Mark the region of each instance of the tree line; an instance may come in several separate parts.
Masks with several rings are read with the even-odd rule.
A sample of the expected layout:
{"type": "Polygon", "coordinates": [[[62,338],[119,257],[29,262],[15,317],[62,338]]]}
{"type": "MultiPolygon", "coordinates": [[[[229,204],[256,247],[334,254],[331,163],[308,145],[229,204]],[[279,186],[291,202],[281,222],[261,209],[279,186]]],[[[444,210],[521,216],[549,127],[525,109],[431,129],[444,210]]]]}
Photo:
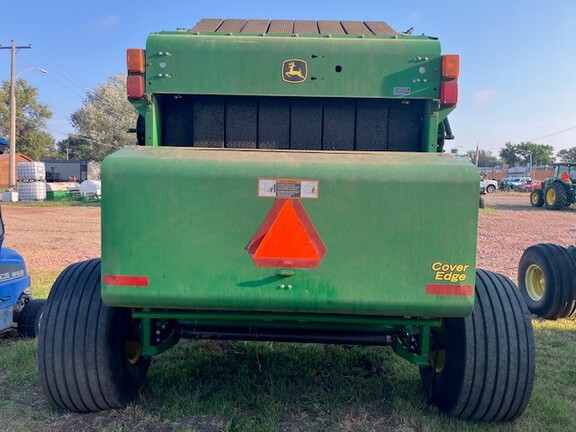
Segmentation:
{"type": "MultiPolygon", "coordinates": [[[[112,76],[104,83],[99,84],[93,91],[88,92],[80,108],[71,115],[70,120],[75,132],[57,143],[48,131],[47,121],[53,117],[53,113],[49,106],[38,101],[38,89],[22,79],[16,80],[16,151],[35,159],[54,157],[61,159],[87,160],[102,161],[107,155],[124,146],[136,144],[136,135],[128,133],[129,129],[136,128],[137,113],[126,98],[126,74],[120,73],[112,76]]],[[[0,136],[9,138],[10,126],[10,81],[3,81],[0,90],[0,136]]]]}
{"type": "MultiPolygon", "coordinates": [[[[485,167],[492,167],[506,164],[510,166],[527,165],[531,162],[534,166],[549,165],[555,162],[571,162],[576,161],[576,147],[560,150],[555,156],[553,147],[549,145],[539,144],[531,142],[522,142],[518,144],[507,142],[499,151],[498,156],[494,155],[491,151],[481,150],[478,151],[478,166],[485,167]]],[[[476,164],[476,151],[472,150],[465,153],[471,162],[476,164]]]]}
{"type": "MultiPolygon", "coordinates": [[[[38,101],[38,89],[20,78],[16,83],[16,138],[17,151],[35,159],[50,157],[101,161],[105,156],[122,147],[136,144],[136,136],[127,132],[136,126],[137,114],[126,98],[126,74],[117,73],[91,91],[87,93],[81,107],[71,115],[70,120],[75,132],[69,135],[66,139],[56,142],[48,131],[47,122],[54,115],[49,106],[38,101]]],[[[505,164],[512,166],[529,164],[531,153],[533,166],[548,165],[556,161],[576,161],[576,146],[569,149],[560,150],[555,156],[553,146],[527,142],[516,144],[507,142],[497,155],[485,150],[479,150],[479,166],[490,167],[505,164]]],[[[0,90],[0,136],[9,138],[10,86],[9,81],[3,81],[0,90]]],[[[476,151],[472,150],[465,153],[472,163],[476,163],[476,151]]]]}

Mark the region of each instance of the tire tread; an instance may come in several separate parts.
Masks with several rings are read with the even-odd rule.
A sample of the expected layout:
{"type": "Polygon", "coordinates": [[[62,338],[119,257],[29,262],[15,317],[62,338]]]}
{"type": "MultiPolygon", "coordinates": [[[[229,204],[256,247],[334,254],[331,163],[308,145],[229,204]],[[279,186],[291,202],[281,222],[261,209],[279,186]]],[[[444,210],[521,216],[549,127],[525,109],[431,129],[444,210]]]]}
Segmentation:
{"type": "Polygon", "coordinates": [[[106,307],[100,296],[101,272],[99,258],[69,265],[58,277],[50,293],[44,314],[38,349],[38,363],[41,382],[47,397],[51,403],[65,410],[77,412],[92,412],[122,407],[134,397],[147,372],[149,360],[143,358],[135,365],[129,365],[125,356],[123,343],[125,335],[119,330],[127,328],[130,318],[129,310],[106,307]]]}
{"type": "Polygon", "coordinates": [[[535,369],[535,348],[530,314],[513,282],[503,275],[478,269],[476,275],[476,297],[474,310],[471,316],[462,318],[448,318],[444,320],[445,331],[446,363],[441,372],[437,374],[429,367],[422,370],[423,383],[431,385],[432,401],[450,416],[465,420],[486,421],[508,421],[513,420],[523,413],[529,401],[533,388],[535,369]]]}
{"type": "Polygon", "coordinates": [[[28,302],[19,314],[17,319],[18,329],[18,334],[25,337],[33,338],[37,337],[37,331],[40,315],[46,304],[46,300],[42,299],[35,299],[27,301],[28,302]]]}

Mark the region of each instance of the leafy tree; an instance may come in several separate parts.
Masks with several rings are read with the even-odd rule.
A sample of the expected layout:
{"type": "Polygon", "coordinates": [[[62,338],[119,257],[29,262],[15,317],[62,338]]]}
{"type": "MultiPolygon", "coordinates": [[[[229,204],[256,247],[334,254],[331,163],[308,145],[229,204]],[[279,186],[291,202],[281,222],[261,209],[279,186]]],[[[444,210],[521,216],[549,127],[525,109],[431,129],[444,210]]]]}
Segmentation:
{"type": "Polygon", "coordinates": [[[511,166],[514,166],[519,163],[520,160],[517,153],[517,145],[512,144],[511,142],[507,142],[504,147],[500,150],[499,155],[502,160],[507,164],[511,166]]]}
{"type": "Polygon", "coordinates": [[[517,147],[522,163],[526,164],[530,162],[530,157],[529,152],[533,153],[532,154],[532,161],[534,165],[546,165],[554,163],[555,159],[554,154],[554,148],[549,145],[538,144],[530,142],[521,142],[517,147]]]}
{"type": "Polygon", "coordinates": [[[137,113],[126,98],[126,74],[119,73],[110,77],[107,82],[98,85],[96,89],[89,92],[81,107],[72,114],[71,121],[77,132],[74,139],[69,141],[70,137],[64,145],[70,145],[69,150],[87,156],[82,158],[100,161],[106,156],[119,148],[129,145],[136,144],[136,136],[127,132],[130,128],[134,128],[136,124],[137,113]],[[78,146],[83,149],[72,149],[78,146]]]}
{"type": "MultiPolygon", "coordinates": [[[[479,150],[479,160],[478,167],[493,167],[501,164],[501,162],[491,151],[479,150]]],[[[472,163],[476,164],[476,150],[471,150],[466,152],[466,154],[472,163]]]]}
{"type": "Polygon", "coordinates": [[[573,148],[560,150],[557,154],[557,156],[560,160],[562,162],[575,162],[576,160],[576,147],[571,147],[573,148]]]}
{"type": "MultiPolygon", "coordinates": [[[[38,101],[38,89],[30,85],[23,79],[18,79],[15,84],[16,114],[16,151],[37,159],[42,157],[49,156],[54,154],[54,140],[47,131],[47,120],[52,117],[52,113],[48,106],[38,101]]],[[[3,81],[0,90],[0,135],[9,138],[10,130],[10,81],[3,81]]]]}
{"type": "Polygon", "coordinates": [[[54,139],[50,134],[44,131],[34,131],[26,134],[26,139],[18,138],[16,142],[17,148],[18,151],[36,160],[46,157],[54,156],[56,153],[54,146],[54,139]]]}
{"type": "Polygon", "coordinates": [[[58,150],[58,155],[60,159],[81,160],[91,160],[91,145],[87,140],[73,134],[69,134],[67,138],[57,143],[56,146],[58,150]]]}
{"type": "Polygon", "coordinates": [[[530,162],[530,152],[532,155],[532,161],[534,165],[544,165],[553,163],[555,159],[554,156],[554,149],[551,145],[546,145],[529,142],[522,142],[519,144],[513,144],[509,142],[500,150],[500,156],[504,162],[511,166],[514,166],[520,164],[526,164],[530,162]]]}

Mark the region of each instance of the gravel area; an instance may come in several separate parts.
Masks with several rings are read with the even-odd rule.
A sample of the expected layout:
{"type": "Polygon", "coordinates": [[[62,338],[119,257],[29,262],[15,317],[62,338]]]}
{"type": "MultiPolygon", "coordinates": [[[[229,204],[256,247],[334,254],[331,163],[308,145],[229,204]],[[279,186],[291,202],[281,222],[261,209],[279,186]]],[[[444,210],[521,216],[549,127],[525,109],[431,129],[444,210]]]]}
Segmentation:
{"type": "Polygon", "coordinates": [[[488,270],[492,270],[502,273],[516,281],[518,263],[525,249],[533,244],[542,243],[554,243],[564,246],[576,243],[576,211],[572,208],[560,211],[554,211],[532,207],[530,203],[528,194],[510,194],[503,192],[485,195],[487,209],[479,214],[479,222],[477,256],[477,266],[488,270]]]}
{"type": "MultiPolygon", "coordinates": [[[[100,256],[100,207],[28,207],[13,205],[7,205],[2,208],[3,217],[6,227],[5,245],[15,249],[23,255],[29,268],[49,270],[62,269],[70,263],[94,257],[100,256]]],[[[500,272],[515,280],[519,260],[525,248],[533,244],[544,242],[551,242],[566,246],[576,242],[576,211],[572,209],[561,211],[551,211],[530,206],[528,194],[521,195],[498,192],[494,194],[484,195],[488,208],[480,213],[479,220],[477,266],[500,272]]]]}
{"type": "Polygon", "coordinates": [[[37,207],[10,205],[4,205],[1,210],[6,232],[4,245],[14,249],[24,256],[29,269],[38,269],[47,270],[62,269],[71,263],[100,256],[100,207],[37,207]]]}

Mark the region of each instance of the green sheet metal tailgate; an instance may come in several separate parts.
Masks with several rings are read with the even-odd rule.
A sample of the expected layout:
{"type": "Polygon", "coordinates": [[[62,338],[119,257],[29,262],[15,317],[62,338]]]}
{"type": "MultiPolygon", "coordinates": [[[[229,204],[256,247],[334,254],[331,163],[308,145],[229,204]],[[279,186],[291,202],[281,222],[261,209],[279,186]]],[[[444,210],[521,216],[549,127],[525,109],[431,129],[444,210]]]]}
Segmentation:
{"type": "Polygon", "coordinates": [[[478,202],[478,177],[476,167],[455,157],[428,153],[314,152],[146,147],[120,150],[103,162],[102,236],[103,272],[103,300],[113,306],[214,310],[268,311],[395,316],[458,316],[470,314],[473,304],[478,202]]]}

